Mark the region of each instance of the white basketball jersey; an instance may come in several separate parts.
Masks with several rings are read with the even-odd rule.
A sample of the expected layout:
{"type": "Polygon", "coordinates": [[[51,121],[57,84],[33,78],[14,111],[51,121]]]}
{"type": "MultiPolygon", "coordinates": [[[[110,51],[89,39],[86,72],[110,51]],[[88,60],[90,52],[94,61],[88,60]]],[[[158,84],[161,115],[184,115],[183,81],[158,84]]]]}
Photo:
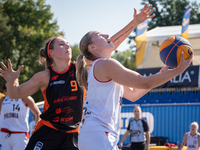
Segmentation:
{"type": "Polygon", "coordinates": [[[88,88],[86,102],[86,108],[87,110],[84,117],[85,120],[83,125],[81,127],[80,132],[101,131],[112,133],[116,135],[116,137],[118,136],[119,132],[119,120],[120,116],[122,99],[123,93],[123,86],[117,83],[112,80],[105,82],[98,81],[95,77],[93,73],[96,62],[97,62],[103,58],[98,58],[100,59],[95,60],[92,65],[89,71],[88,76],[88,88]]]}
{"type": "Polygon", "coordinates": [[[187,150],[198,150],[198,132],[195,136],[191,136],[190,132],[189,131],[187,138],[187,150]]]}
{"type": "Polygon", "coordinates": [[[26,107],[22,100],[23,99],[12,99],[7,95],[4,100],[2,104],[0,118],[0,128],[6,128],[11,131],[28,132],[29,129],[28,124],[29,111],[29,107],[26,107]]]}

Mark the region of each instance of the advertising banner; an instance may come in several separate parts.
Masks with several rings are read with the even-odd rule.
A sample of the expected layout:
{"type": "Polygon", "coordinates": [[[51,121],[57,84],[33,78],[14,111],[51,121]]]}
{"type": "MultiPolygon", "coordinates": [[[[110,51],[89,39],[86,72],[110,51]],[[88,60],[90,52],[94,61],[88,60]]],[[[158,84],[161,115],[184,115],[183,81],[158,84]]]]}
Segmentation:
{"type": "MultiPolygon", "coordinates": [[[[167,82],[164,84],[156,88],[172,88],[179,87],[177,88],[186,87],[200,87],[199,82],[199,66],[191,66],[187,68],[183,73],[167,82]]],[[[146,69],[137,69],[136,71],[142,75],[143,76],[148,76],[158,73],[161,68],[150,68],[146,69]]]]}
{"type": "Polygon", "coordinates": [[[147,20],[142,23],[138,25],[137,24],[136,31],[136,35],[135,39],[136,43],[136,67],[140,66],[143,61],[145,53],[146,43],[146,35],[148,24],[148,20],[147,20]]]}

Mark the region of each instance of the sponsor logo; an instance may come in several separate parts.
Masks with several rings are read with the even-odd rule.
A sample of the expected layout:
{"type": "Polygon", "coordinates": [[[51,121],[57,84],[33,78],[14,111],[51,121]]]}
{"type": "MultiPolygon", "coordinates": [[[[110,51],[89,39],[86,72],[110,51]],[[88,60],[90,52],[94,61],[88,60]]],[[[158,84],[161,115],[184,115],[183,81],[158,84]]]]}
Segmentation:
{"type": "Polygon", "coordinates": [[[130,135],[131,133],[131,137],[137,137],[135,136],[139,137],[141,133],[141,131],[137,130],[131,130],[130,133],[131,131],[130,135]]]}
{"type": "Polygon", "coordinates": [[[188,25],[190,21],[190,19],[188,19],[184,18],[182,24],[184,26],[188,25]]]}
{"type": "Polygon", "coordinates": [[[61,122],[64,123],[72,123],[73,121],[73,115],[72,117],[66,118],[61,118],[61,122]]]}
{"type": "Polygon", "coordinates": [[[54,103],[62,102],[74,100],[77,100],[77,96],[72,96],[68,97],[70,96],[67,96],[54,100],[54,103]]]}
{"type": "Polygon", "coordinates": [[[53,122],[59,122],[59,117],[57,117],[53,119],[53,122]]]}
{"type": "Polygon", "coordinates": [[[60,118],[58,117],[54,118],[53,122],[59,122],[59,120],[62,124],[66,124],[74,122],[73,121],[73,115],[72,117],[66,118],[60,118]]]}
{"type": "Polygon", "coordinates": [[[74,71],[70,71],[70,73],[69,73],[71,77],[74,76],[74,71]]]}
{"type": "Polygon", "coordinates": [[[51,80],[56,80],[59,76],[60,75],[56,75],[52,77],[51,80]]]}
{"type": "Polygon", "coordinates": [[[62,110],[63,113],[70,113],[74,112],[73,108],[68,107],[64,107],[62,110]]]}
{"type": "MultiPolygon", "coordinates": [[[[183,73],[176,77],[170,80],[171,83],[182,83],[186,81],[191,82],[192,82],[191,79],[190,75],[188,71],[186,71],[184,75],[183,73]]],[[[192,75],[192,72],[191,73],[192,75]]],[[[193,73],[194,73],[194,72],[193,71],[193,73]]]]}
{"type": "Polygon", "coordinates": [[[92,113],[87,111],[85,114],[86,115],[90,115],[92,113]]]}
{"type": "Polygon", "coordinates": [[[62,113],[61,112],[61,108],[57,108],[56,110],[55,108],[55,113],[58,114],[62,113]]]}
{"type": "Polygon", "coordinates": [[[192,53],[192,50],[188,47],[188,52],[191,56],[192,53]]]}
{"type": "MultiPolygon", "coordinates": [[[[191,74],[192,75],[194,75],[195,71],[193,70],[189,71],[191,72],[187,71],[186,71],[183,73],[170,80],[170,83],[175,83],[173,84],[179,83],[188,82],[192,82],[191,74]]],[[[147,74],[142,75],[145,77],[148,76],[147,74]]],[[[149,75],[150,76],[153,74],[151,73],[149,75]]]]}
{"type": "Polygon", "coordinates": [[[35,150],[41,150],[42,146],[43,148],[43,143],[39,141],[38,141],[35,146],[34,149],[35,150]]]}
{"type": "Polygon", "coordinates": [[[61,81],[55,81],[52,83],[50,83],[50,86],[58,84],[64,84],[66,82],[63,80],[59,80],[61,81]]]}

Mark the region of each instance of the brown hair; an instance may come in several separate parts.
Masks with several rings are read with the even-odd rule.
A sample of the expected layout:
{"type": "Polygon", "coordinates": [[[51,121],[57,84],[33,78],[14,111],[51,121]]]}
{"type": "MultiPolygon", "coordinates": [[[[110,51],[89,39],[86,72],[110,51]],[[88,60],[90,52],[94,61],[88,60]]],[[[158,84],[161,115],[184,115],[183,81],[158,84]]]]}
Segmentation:
{"type": "Polygon", "coordinates": [[[87,79],[88,73],[87,68],[87,64],[84,58],[85,57],[87,59],[92,61],[95,57],[96,58],[90,51],[89,52],[88,45],[92,44],[92,38],[91,33],[94,31],[91,31],[89,32],[83,36],[83,37],[80,42],[79,46],[81,53],[77,58],[76,63],[77,61],[77,68],[76,72],[77,80],[81,85],[86,87],[87,89],[87,79]]]}
{"type": "Polygon", "coordinates": [[[59,35],[58,36],[54,36],[56,37],[50,39],[46,42],[45,47],[40,49],[39,56],[39,61],[38,59],[39,64],[41,64],[45,63],[45,66],[48,67],[52,66],[53,62],[53,59],[50,57],[49,59],[50,54],[48,57],[47,48],[48,46],[48,48],[53,50],[54,48],[54,46],[55,40],[59,37],[65,38],[59,35]]]}

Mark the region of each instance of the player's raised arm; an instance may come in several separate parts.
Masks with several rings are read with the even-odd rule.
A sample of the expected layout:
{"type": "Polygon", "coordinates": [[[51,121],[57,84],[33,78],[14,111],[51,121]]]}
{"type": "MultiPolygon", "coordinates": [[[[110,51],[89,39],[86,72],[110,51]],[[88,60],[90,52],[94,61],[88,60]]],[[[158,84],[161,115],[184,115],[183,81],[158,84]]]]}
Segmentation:
{"type": "Polygon", "coordinates": [[[154,17],[154,15],[151,15],[152,13],[155,9],[151,9],[152,7],[152,5],[148,6],[148,5],[147,3],[139,14],[137,14],[137,11],[134,7],[134,13],[133,20],[122,29],[114,35],[111,38],[111,42],[113,43],[114,47],[114,49],[118,49],[117,48],[130,34],[135,28],[137,25],[143,22],[147,19],[154,17]]]}

